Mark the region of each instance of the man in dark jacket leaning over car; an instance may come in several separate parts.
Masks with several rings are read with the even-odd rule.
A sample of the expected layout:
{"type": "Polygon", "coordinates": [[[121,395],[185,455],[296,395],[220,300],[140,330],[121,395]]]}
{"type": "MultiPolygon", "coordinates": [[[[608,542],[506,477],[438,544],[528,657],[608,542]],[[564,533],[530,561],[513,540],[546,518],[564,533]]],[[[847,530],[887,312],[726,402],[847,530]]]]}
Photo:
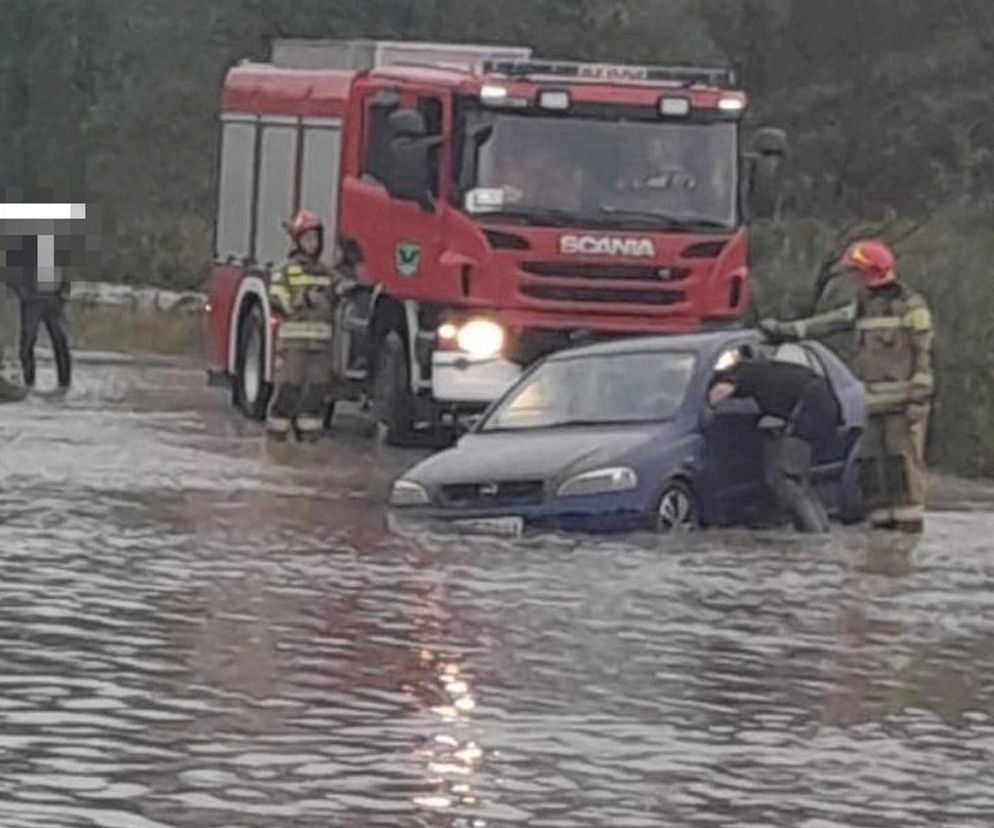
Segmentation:
{"type": "Polygon", "coordinates": [[[765,435],[764,458],[764,480],[780,508],[788,514],[799,531],[821,533],[828,531],[829,523],[825,507],[809,481],[813,460],[820,450],[819,441],[826,435],[834,434],[841,420],[840,405],[828,381],[807,367],[786,362],[753,359],[750,353],[738,350],[730,352],[729,365],[719,367],[709,391],[709,403],[714,406],[731,397],[755,399],[762,416],[759,425],[765,435]]]}

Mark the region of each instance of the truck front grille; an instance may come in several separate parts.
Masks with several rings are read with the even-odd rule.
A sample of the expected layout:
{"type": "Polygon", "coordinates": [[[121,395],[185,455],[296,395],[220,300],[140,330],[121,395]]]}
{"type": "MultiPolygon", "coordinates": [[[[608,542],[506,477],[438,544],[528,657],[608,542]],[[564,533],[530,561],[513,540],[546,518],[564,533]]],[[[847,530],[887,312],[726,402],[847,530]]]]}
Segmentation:
{"type": "Polygon", "coordinates": [[[691,272],[688,268],[664,267],[658,265],[602,264],[560,262],[526,262],[520,266],[523,271],[531,276],[542,278],[579,279],[586,280],[620,280],[648,282],[666,282],[679,281],[688,277],[691,272]]]}
{"type": "Polygon", "coordinates": [[[521,293],[525,296],[546,301],[626,304],[661,306],[677,304],[684,300],[684,295],[681,291],[640,289],[576,287],[569,286],[526,285],[521,287],[521,293]]]}

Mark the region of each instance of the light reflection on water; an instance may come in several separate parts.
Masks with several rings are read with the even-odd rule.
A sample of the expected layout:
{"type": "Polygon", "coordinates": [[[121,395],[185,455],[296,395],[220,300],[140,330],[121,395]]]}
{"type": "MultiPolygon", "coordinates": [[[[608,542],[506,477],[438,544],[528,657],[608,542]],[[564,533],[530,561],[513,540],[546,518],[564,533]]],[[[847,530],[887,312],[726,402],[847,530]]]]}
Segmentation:
{"type": "Polygon", "coordinates": [[[236,419],[188,366],[80,365],[78,387],[66,400],[35,400],[0,412],[0,825],[212,828],[331,825],[558,826],[989,826],[994,812],[994,580],[990,558],[994,518],[977,503],[933,515],[923,542],[842,530],[826,542],[732,532],[663,545],[647,535],[609,541],[570,537],[531,538],[519,543],[435,535],[396,536],[386,531],[380,503],[390,480],[413,456],[378,448],[352,423],[315,451],[264,451],[257,426],[236,419]]]}

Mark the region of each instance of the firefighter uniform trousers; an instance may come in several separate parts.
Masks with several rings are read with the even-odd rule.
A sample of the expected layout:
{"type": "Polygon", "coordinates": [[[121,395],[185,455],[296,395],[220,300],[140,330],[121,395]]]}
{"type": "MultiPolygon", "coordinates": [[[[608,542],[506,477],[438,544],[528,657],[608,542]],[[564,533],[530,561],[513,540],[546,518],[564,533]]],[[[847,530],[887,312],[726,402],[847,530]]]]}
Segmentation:
{"type": "Polygon", "coordinates": [[[867,392],[868,420],[863,442],[862,473],[863,490],[871,524],[878,527],[920,531],[924,520],[926,491],[925,443],[933,381],[931,361],[932,329],[931,315],[922,298],[906,290],[902,295],[869,302],[866,313],[856,322],[859,345],[859,372],[865,383],[867,392]]]}
{"type": "Polygon", "coordinates": [[[280,327],[277,344],[274,381],[275,391],[268,415],[267,430],[272,437],[283,440],[292,435],[303,441],[315,441],[321,437],[331,390],[330,374],[332,334],[333,286],[329,272],[318,262],[293,260],[274,276],[270,289],[270,296],[274,306],[283,312],[284,320],[280,327]]]}
{"type": "Polygon", "coordinates": [[[925,443],[929,406],[925,404],[917,404],[896,412],[872,415],[868,419],[863,445],[862,462],[862,486],[871,524],[878,527],[905,526],[912,528],[923,522],[927,491],[925,459],[925,443]]]}

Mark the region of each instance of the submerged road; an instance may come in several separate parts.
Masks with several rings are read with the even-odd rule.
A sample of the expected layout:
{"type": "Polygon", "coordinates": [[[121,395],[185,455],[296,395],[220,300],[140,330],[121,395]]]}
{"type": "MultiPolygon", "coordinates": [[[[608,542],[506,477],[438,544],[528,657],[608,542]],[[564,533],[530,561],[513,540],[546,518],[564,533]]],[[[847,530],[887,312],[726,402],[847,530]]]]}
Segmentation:
{"type": "Polygon", "coordinates": [[[223,828],[405,826],[597,828],[680,826],[827,828],[989,828],[994,822],[994,522],[984,495],[930,513],[928,534],[919,542],[846,531],[816,542],[773,534],[705,533],[674,546],[645,535],[609,541],[554,537],[513,542],[389,534],[382,502],[391,478],[418,456],[376,447],[359,421],[345,422],[320,447],[266,451],[257,426],[237,418],[195,365],[92,358],[78,364],[77,384],[66,399],[38,397],[0,409],[0,828],[223,828]]]}

